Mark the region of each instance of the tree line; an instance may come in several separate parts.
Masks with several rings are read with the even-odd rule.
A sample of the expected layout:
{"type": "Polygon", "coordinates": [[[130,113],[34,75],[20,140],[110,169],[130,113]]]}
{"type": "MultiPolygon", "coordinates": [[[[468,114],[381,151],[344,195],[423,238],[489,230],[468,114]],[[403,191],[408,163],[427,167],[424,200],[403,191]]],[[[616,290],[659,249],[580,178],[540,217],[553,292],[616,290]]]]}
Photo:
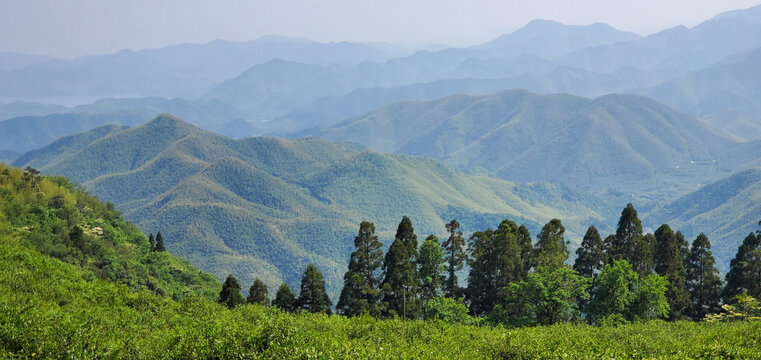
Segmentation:
{"type": "MultiPolygon", "coordinates": [[[[488,322],[516,326],[525,326],[563,322],[613,323],[660,318],[702,320],[706,315],[721,312],[721,304],[731,304],[743,293],[758,299],[761,294],[761,233],[750,233],[740,246],[723,282],[717,269],[708,238],[702,233],[690,244],[681,233],[664,224],[652,233],[643,234],[642,224],[632,204],[628,204],[621,213],[616,232],[603,239],[594,225],[588,227],[572,266],[566,264],[570,254],[564,235],[565,229],[560,219],[552,219],[542,228],[534,242],[528,229],[509,220],[503,220],[497,228],[474,232],[466,241],[456,219],[446,224],[447,237],[443,241],[431,234],[419,245],[411,220],[405,215],[399,224],[394,239],[384,254],[373,223],[365,221],[360,224],[346,272],[343,278],[344,285],[335,308],[337,313],[347,316],[366,314],[381,317],[464,319],[472,316],[488,322]],[[465,282],[457,277],[467,274],[465,282]]],[[[331,302],[326,293],[322,274],[310,263],[303,275],[298,299],[284,282],[271,305],[290,311],[331,312],[331,302]]],[[[247,302],[269,305],[267,286],[257,278],[252,285],[247,300],[240,293],[240,286],[233,276],[228,276],[218,300],[230,307],[247,302]]]]}

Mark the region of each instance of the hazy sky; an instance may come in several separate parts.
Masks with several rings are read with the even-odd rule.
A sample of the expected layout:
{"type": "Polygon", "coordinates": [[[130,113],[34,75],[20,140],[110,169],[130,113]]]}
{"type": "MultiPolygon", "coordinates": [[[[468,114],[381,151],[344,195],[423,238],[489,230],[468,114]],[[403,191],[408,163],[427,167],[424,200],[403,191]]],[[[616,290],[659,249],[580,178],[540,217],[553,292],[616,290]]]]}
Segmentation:
{"type": "Polygon", "coordinates": [[[487,40],[501,33],[513,30],[536,18],[550,19],[569,24],[607,23],[617,28],[645,35],[681,24],[693,26],[723,11],[760,5],[761,0],[464,0],[457,1],[443,0],[316,0],[308,1],[286,0],[253,1],[229,0],[0,0],[0,51],[45,54],[68,57],[87,54],[112,52],[125,48],[135,49],[152,48],[185,42],[202,43],[215,39],[236,40],[251,40],[266,34],[306,37],[319,41],[378,41],[411,43],[432,42],[462,45],[487,40]]]}

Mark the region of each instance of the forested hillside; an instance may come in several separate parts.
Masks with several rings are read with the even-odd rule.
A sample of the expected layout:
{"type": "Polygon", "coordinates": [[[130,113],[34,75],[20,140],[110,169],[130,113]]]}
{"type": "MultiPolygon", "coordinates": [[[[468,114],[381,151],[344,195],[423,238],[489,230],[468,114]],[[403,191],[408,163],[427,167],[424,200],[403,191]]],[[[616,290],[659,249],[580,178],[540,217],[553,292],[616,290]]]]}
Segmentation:
{"type": "Polygon", "coordinates": [[[377,150],[433,157],[457,168],[472,171],[484,169],[510,181],[546,181],[588,191],[619,202],[633,201],[644,206],[695,190],[699,184],[714,180],[736,170],[754,164],[761,150],[760,143],[739,143],[717,134],[694,118],[647,98],[630,95],[609,95],[591,99],[559,94],[539,95],[524,91],[516,90],[481,96],[458,95],[432,101],[396,103],[347,120],[312,134],[334,141],[353,141],[377,150]]]}
{"type": "Polygon", "coordinates": [[[467,176],[432,160],[401,155],[385,155],[350,146],[334,144],[320,139],[287,140],[267,137],[236,140],[201,130],[170,116],[162,116],[147,124],[108,135],[71,152],[62,151],[55,145],[24,157],[25,164],[34,164],[45,174],[64,174],[105,200],[115,202],[124,212],[126,217],[145,229],[162,229],[169,247],[195,264],[221,278],[231,272],[248,283],[257,275],[272,287],[282,280],[294,285],[305,263],[314,262],[325,272],[332,295],[338,292],[340,273],[350,248],[355,225],[364,220],[375,222],[383,241],[387,243],[401,215],[409,215],[421,232],[437,234],[445,233],[444,223],[456,217],[466,230],[494,226],[507,217],[526,225],[533,234],[550,218],[561,218],[566,224],[570,239],[580,239],[588,224],[608,229],[613,211],[608,211],[608,206],[595,198],[553,185],[542,184],[520,185],[482,176],[467,176]]]}
{"type": "Polygon", "coordinates": [[[156,247],[152,233],[150,239],[133,224],[125,221],[113,204],[105,204],[82,190],[78,189],[63,177],[43,177],[34,169],[21,170],[0,164],[0,235],[4,244],[9,243],[30,248],[41,253],[79,267],[91,277],[124,284],[135,290],[147,290],[168,298],[180,299],[187,296],[213,299],[219,283],[211,276],[194,268],[186,261],[156,247]]]}

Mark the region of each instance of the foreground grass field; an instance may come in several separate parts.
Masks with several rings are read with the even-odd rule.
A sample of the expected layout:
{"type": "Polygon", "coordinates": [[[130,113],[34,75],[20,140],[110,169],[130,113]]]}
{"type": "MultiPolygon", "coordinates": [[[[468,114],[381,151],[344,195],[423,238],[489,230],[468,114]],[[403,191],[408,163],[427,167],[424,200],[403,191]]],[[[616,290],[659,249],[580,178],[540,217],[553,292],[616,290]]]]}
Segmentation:
{"type": "Polygon", "coordinates": [[[569,325],[516,329],[455,325],[438,322],[380,320],[369,317],[346,318],[339,316],[284,313],[275,309],[252,305],[241,306],[231,310],[205,299],[187,297],[180,301],[174,301],[146,291],[133,291],[126,286],[97,279],[88,271],[41,254],[22,240],[3,238],[0,244],[0,348],[4,358],[229,358],[308,359],[338,358],[369,359],[403,358],[408,359],[452,358],[457,359],[499,358],[510,359],[549,358],[761,358],[761,322],[739,322],[731,323],[647,322],[608,328],[583,325],[569,325]]]}

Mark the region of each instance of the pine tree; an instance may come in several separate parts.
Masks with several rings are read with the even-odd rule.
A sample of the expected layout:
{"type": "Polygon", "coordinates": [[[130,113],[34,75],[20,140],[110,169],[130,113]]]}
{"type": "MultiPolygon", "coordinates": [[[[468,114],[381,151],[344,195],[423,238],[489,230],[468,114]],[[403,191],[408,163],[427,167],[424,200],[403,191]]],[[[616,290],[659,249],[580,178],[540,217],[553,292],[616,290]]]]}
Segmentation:
{"type": "Polygon", "coordinates": [[[529,231],[524,225],[520,225],[518,229],[517,239],[520,250],[521,248],[520,254],[521,260],[523,263],[523,274],[522,278],[525,279],[529,272],[531,268],[533,261],[532,255],[533,251],[533,242],[529,231]]]}
{"type": "Polygon", "coordinates": [[[291,312],[295,311],[296,307],[296,299],[295,295],[284,281],[277,290],[275,299],[272,301],[272,305],[287,312],[291,312]]]}
{"type": "Polygon", "coordinates": [[[398,315],[398,316],[414,318],[419,314],[420,309],[417,297],[416,269],[417,241],[409,218],[405,216],[399,224],[395,238],[386,254],[383,265],[384,279],[382,284],[383,300],[385,314],[389,316],[398,315]]]}
{"type": "Polygon", "coordinates": [[[466,295],[471,313],[477,316],[482,316],[487,314],[493,309],[495,305],[502,302],[502,290],[511,283],[522,280],[524,276],[522,260],[520,256],[522,250],[518,244],[518,226],[510,220],[503,220],[496,231],[487,230],[483,232],[476,232],[470,239],[469,249],[471,253],[470,268],[466,295]]]}
{"type": "Polygon", "coordinates": [[[606,262],[604,245],[597,229],[593,225],[588,228],[580,247],[576,250],[577,257],[574,264],[573,269],[583,276],[591,279],[596,273],[600,271],[606,262]]]}
{"type": "Polygon", "coordinates": [[[642,236],[642,225],[637,212],[630,202],[622,212],[619,220],[617,229],[614,240],[610,243],[607,250],[609,262],[613,260],[623,260],[631,261],[632,257],[638,238],[642,236]]]}
{"type": "Polygon", "coordinates": [[[243,297],[241,293],[241,287],[237,280],[234,276],[230,274],[226,279],[219,294],[218,303],[226,305],[229,309],[233,309],[236,306],[245,303],[245,299],[243,297]]]}
{"type": "Polygon", "coordinates": [[[152,233],[150,233],[148,238],[150,246],[150,251],[155,251],[155,245],[156,247],[154,236],[152,233]]]}
{"type": "Polygon", "coordinates": [[[419,253],[418,264],[418,280],[421,303],[424,304],[428,301],[441,296],[445,278],[444,253],[439,243],[439,239],[434,235],[429,235],[421,246],[419,253]]]}
{"type": "Polygon", "coordinates": [[[694,320],[701,320],[708,314],[719,312],[720,308],[719,304],[722,285],[718,270],[715,265],[715,259],[711,251],[711,245],[707,237],[702,232],[692,244],[687,265],[687,288],[691,298],[690,316],[694,320]]]}
{"type": "Polygon", "coordinates": [[[344,285],[336,308],[338,313],[348,316],[360,315],[364,311],[377,316],[380,278],[379,270],[383,261],[382,245],[375,234],[375,228],[373,223],[364,221],[360,225],[358,235],[354,240],[356,249],[351,255],[348,270],[344,276],[344,285]]]}
{"type": "Polygon", "coordinates": [[[454,219],[445,225],[449,235],[448,239],[442,244],[446,257],[446,268],[448,275],[445,286],[445,296],[451,298],[457,298],[461,296],[462,291],[458,283],[456,272],[463,268],[467,256],[465,252],[465,241],[459,228],[460,224],[454,219]]]}
{"type": "Polygon", "coordinates": [[[730,268],[725,278],[726,284],[722,294],[724,303],[729,303],[734,302],[734,298],[744,292],[755,298],[761,298],[761,238],[754,233],[750,233],[738,248],[736,255],[730,262],[730,268]]]}
{"type": "Polygon", "coordinates": [[[641,236],[635,237],[633,245],[633,251],[629,251],[629,261],[635,271],[643,278],[653,273],[655,264],[654,263],[654,252],[657,247],[657,241],[654,235],[650,233],[641,236]]]}
{"type": "Polygon", "coordinates": [[[690,300],[686,285],[686,273],[682,258],[681,244],[673,232],[667,224],[664,224],[655,231],[655,236],[657,244],[657,250],[654,258],[655,270],[658,275],[665,276],[669,282],[668,287],[667,296],[670,308],[669,315],[669,320],[677,320],[683,318],[685,311],[690,307],[690,300]]]}
{"type": "Polygon", "coordinates": [[[154,251],[158,252],[162,252],[166,251],[162,235],[161,235],[160,231],[158,231],[156,237],[156,244],[154,250],[154,251]]]}
{"type": "Polygon", "coordinates": [[[249,290],[249,294],[246,301],[250,304],[258,304],[268,306],[270,302],[268,295],[268,290],[265,284],[257,277],[253,282],[249,290]]]}
{"type": "Polygon", "coordinates": [[[313,264],[309,264],[306,269],[302,277],[300,294],[297,303],[297,307],[312,313],[324,313],[331,314],[331,302],[326,291],[323,277],[321,273],[313,264]]]}
{"type": "Polygon", "coordinates": [[[535,268],[547,267],[556,268],[562,266],[569,256],[569,252],[564,237],[564,227],[559,219],[552,219],[543,227],[538,237],[534,250],[535,268]]]}

